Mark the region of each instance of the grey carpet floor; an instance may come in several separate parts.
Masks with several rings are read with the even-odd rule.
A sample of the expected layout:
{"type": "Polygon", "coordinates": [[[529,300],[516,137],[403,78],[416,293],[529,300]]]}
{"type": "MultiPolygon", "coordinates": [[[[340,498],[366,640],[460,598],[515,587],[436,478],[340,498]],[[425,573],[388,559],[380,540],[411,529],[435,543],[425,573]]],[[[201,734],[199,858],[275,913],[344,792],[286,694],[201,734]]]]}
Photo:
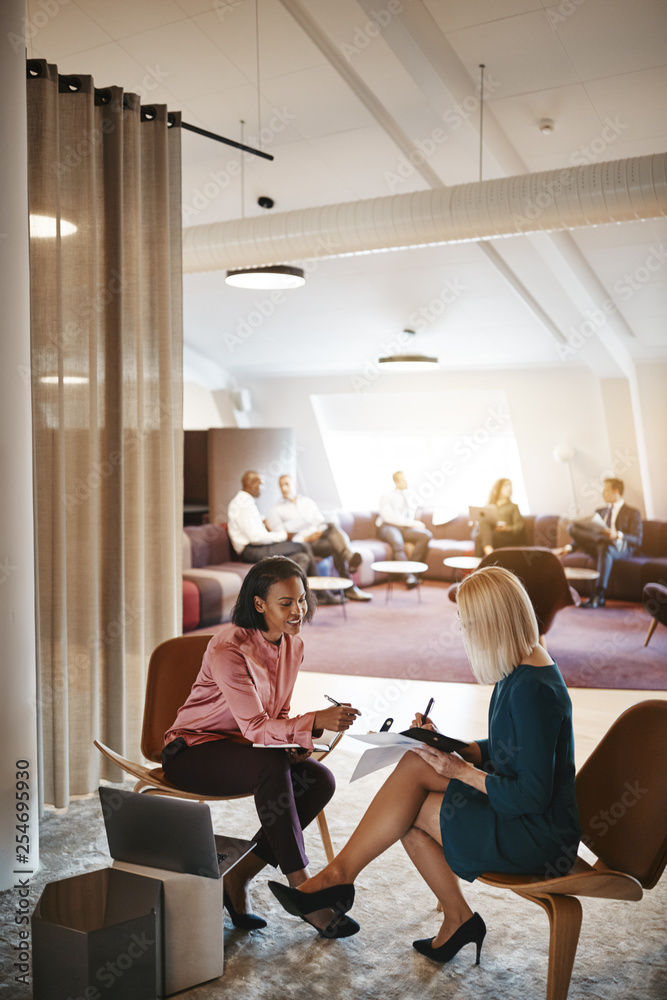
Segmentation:
{"type": "MultiPolygon", "coordinates": [[[[546,996],[548,921],[541,908],[514,895],[476,883],[464,888],[471,906],[485,918],[488,930],[479,968],[474,965],[474,947],[468,946],[448,966],[440,967],[417,954],[410,945],[413,939],[434,934],[439,922],[434,899],[398,844],[367,868],[359,878],[353,915],[361,925],[361,933],[345,941],[322,941],[298,919],[284,914],[265,884],[275,874],[267,869],[257,878],[252,907],[270,921],[265,929],[249,933],[238,931],[225,919],[225,976],[178,995],[189,1000],[228,998],[235,1000],[340,1000],[397,1000],[408,997],[423,1000],[539,1000],[546,996]]],[[[667,995],[666,878],[638,903],[583,899],[583,924],[568,1000],[664,1000],[667,995]]],[[[96,796],[75,801],[66,814],[46,813],[41,828],[41,869],[31,882],[31,903],[33,907],[46,882],[107,866],[110,862],[99,802],[96,796]]],[[[381,772],[349,785],[348,780],[358,756],[340,747],[329,760],[339,787],[326,813],[335,847],[343,845],[387,772],[381,772]]],[[[15,895],[10,891],[0,894],[0,1000],[29,1000],[32,989],[14,982],[12,945],[16,942],[15,895]]],[[[254,805],[251,799],[211,805],[215,832],[249,837],[256,827],[254,805]]],[[[315,826],[306,833],[312,871],[322,867],[325,855],[315,826]]]]}

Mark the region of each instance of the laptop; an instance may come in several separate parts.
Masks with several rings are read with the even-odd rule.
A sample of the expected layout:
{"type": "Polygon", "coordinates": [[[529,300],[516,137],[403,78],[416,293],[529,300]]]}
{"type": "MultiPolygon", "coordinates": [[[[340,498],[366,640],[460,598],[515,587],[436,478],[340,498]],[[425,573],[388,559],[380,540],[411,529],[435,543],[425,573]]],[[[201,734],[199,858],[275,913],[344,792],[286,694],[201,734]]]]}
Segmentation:
{"type": "Polygon", "coordinates": [[[491,518],[495,520],[497,515],[495,507],[485,506],[477,506],[469,505],[469,521],[478,522],[484,518],[491,518]]]}
{"type": "Polygon", "coordinates": [[[98,789],[111,857],[117,861],[217,879],[222,877],[255,846],[254,842],[214,834],[209,806],[204,803],[166,796],[137,793],[100,785],[98,789]]]}

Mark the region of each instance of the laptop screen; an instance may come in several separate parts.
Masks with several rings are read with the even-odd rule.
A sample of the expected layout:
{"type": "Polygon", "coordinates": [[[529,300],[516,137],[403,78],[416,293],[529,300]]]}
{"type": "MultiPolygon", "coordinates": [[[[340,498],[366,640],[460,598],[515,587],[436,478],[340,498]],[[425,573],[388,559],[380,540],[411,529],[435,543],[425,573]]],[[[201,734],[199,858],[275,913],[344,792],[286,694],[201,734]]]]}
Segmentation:
{"type": "MultiPolygon", "coordinates": [[[[159,795],[143,794],[102,786],[99,793],[111,857],[118,861],[218,879],[221,873],[209,806],[204,803],[159,795]]],[[[224,864],[223,871],[230,866],[224,864]]]]}

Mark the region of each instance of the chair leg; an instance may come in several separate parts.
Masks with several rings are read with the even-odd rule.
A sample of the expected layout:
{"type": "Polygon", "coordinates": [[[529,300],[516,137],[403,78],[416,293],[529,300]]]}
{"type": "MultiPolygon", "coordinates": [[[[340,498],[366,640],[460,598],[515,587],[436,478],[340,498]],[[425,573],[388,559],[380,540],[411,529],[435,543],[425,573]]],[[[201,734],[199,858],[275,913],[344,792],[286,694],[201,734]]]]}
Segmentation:
{"type": "Polygon", "coordinates": [[[549,955],[547,990],[546,1000],[567,1000],[572,970],[578,942],[582,917],[582,909],[579,900],[574,897],[565,895],[548,895],[540,896],[521,893],[516,893],[542,906],[548,915],[550,926],[549,955]]]}
{"type": "Polygon", "coordinates": [[[653,633],[656,628],[658,623],[658,619],[654,618],[651,623],[649,629],[644,645],[645,648],[648,645],[653,633]]]}
{"type": "Polygon", "coordinates": [[[328,864],[332,862],[334,857],[334,852],[332,843],[324,810],[322,810],[317,817],[317,821],[328,864]]]}

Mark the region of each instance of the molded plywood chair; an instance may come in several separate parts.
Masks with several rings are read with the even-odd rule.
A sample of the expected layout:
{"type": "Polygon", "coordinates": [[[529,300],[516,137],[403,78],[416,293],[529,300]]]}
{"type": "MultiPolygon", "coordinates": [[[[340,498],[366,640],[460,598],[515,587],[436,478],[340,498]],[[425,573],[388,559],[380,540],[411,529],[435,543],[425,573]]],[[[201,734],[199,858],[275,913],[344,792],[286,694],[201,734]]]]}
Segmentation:
{"type": "Polygon", "coordinates": [[[508,569],[521,579],[528,593],[536,613],[540,634],[542,638],[550,629],[557,613],[561,608],[579,604],[579,597],[569,586],[561,563],[557,556],[548,549],[525,547],[508,547],[495,550],[483,558],[480,564],[480,568],[493,565],[497,565],[508,569]]]}
{"type": "MultiPolygon", "coordinates": [[[[566,1000],[580,931],[582,912],[578,896],[639,901],[644,891],[656,885],[667,863],[667,700],[648,700],[631,707],[620,716],[578,772],[576,786],[583,841],[598,858],[593,867],[580,857],[566,875],[548,877],[484,873],[479,880],[497,888],[507,888],[543,907],[549,916],[550,932],[547,1000],[566,1000]]],[[[563,869],[570,862],[564,858],[563,869]]]]}
{"type": "MultiPolygon", "coordinates": [[[[167,781],[161,767],[161,754],[164,734],[174,721],[178,710],[189,694],[200,668],[205,650],[211,638],[211,634],[182,635],[161,643],[153,652],[149,662],[141,743],[142,754],[149,760],[160,766],[150,767],[131,761],[96,740],[95,745],[100,752],[120,768],[138,779],[133,791],[149,794],[167,795],[204,802],[249,797],[244,795],[214,797],[185,792],[167,781]]],[[[333,859],[334,854],[325,815],[323,810],[316,818],[328,862],[333,859]]],[[[333,741],[330,750],[314,753],[313,758],[320,760],[327,756],[343,735],[339,732],[333,741]]]]}
{"type": "Polygon", "coordinates": [[[652,621],[650,625],[644,645],[647,646],[659,622],[667,627],[667,587],[658,583],[649,583],[644,586],[642,596],[643,605],[652,617],[652,621]]]}

